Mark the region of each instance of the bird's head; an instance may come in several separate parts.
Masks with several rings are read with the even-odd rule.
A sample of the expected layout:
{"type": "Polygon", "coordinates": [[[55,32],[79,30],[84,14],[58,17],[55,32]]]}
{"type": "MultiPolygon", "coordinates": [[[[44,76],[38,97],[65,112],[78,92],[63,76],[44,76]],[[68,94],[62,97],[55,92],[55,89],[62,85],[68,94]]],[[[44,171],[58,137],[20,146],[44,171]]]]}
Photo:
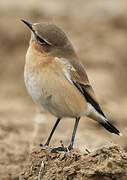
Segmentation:
{"type": "Polygon", "coordinates": [[[31,32],[31,36],[30,45],[34,44],[38,51],[54,56],[61,57],[65,57],[65,58],[69,56],[74,56],[75,54],[74,50],[70,41],[67,36],[60,28],[55,25],[51,23],[45,22],[39,23],[35,23],[33,24],[25,20],[21,19],[22,23],[23,22],[30,28],[31,32]]]}

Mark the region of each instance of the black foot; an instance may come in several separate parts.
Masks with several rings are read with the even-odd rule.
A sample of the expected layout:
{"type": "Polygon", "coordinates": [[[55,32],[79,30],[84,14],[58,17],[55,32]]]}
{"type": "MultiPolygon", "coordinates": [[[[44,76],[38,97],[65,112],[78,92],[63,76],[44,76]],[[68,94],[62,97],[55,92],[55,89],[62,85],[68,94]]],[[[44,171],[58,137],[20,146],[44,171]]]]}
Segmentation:
{"type": "Polygon", "coordinates": [[[69,145],[68,148],[69,151],[73,149],[73,146],[71,145],[69,145]]]}
{"type": "Polygon", "coordinates": [[[53,153],[57,152],[58,151],[62,151],[67,152],[69,150],[65,147],[56,147],[58,148],[54,148],[50,151],[53,153]]]}
{"type": "Polygon", "coordinates": [[[49,146],[49,144],[40,144],[40,147],[44,147],[49,146]]]}
{"type": "Polygon", "coordinates": [[[62,151],[67,152],[73,149],[73,147],[69,145],[68,147],[60,147],[54,148],[50,151],[53,153],[57,152],[58,151],[62,151]]]}

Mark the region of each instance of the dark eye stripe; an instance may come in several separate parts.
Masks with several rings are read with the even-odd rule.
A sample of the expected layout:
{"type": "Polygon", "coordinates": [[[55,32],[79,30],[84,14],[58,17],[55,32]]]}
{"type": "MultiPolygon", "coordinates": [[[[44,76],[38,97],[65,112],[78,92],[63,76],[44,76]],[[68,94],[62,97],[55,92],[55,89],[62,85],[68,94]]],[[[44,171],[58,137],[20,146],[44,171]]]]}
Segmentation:
{"type": "Polygon", "coordinates": [[[49,44],[43,40],[43,39],[38,36],[36,38],[39,44],[40,44],[44,45],[49,44]]]}

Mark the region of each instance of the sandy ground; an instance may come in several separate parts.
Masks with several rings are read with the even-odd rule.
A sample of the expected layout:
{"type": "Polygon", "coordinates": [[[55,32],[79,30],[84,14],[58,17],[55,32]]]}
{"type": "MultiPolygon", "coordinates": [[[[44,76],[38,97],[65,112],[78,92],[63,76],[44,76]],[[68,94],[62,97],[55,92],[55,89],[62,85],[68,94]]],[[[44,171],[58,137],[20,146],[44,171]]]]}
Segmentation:
{"type": "Polygon", "coordinates": [[[119,147],[115,145],[109,145],[105,147],[103,147],[93,152],[87,153],[89,152],[82,152],[78,150],[74,150],[70,152],[51,153],[51,149],[48,148],[34,149],[29,159],[28,164],[25,169],[21,174],[19,179],[22,180],[26,180],[26,179],[30,180],[37,179],[42,180],[40,179],[47,180],[61,180],[65,179],[70,180],[89,180],[106,180],[115,179],[126,180],[127,178],[127,153],[126,153],[119,147]]]}
{"type": "MultiPolygon", "coordinates": [[[[127,113],[127,85],[126,81],[127,73],[127,20],[127,4],[126,0],[117,1],[113,0],[108,1],[100,0],[91,1],[87,0],[82,1],[80,0],[68,1],[66,0],[62,2],[57,0],[51,1],[28,1],[10,1],[8,0],[0,2],[0,80],[0,155],[0,180],[15,180],[19,179],[19,173],[24,172],[23,167],[27,170],[26,163],[32,150],[33,146],[40,151],[39,143],[44,143],[49,134],[52,127],[56,119],[52,115],[42,114],[43,123],[38,123],[34,120],[38,118],[39,111],[36,107],[27,93],[24,85],[23,72],[26,51],[28,47],[28,41],[30,37],[30,34],[27,28],[20,22],[20,18],[23,18],[33,22],[49,21],[54,23],[61,27],[68,35],[73,43],[78,54],[88,73],[90,81],[93,86],[102,108],[108,118],[124,135],[122,138],[109,133],[95,122],[86,118],[82,118],[79,125],[75,142],[75,148],[83,152],[87,147],[91,152],[109,143],[117,144],[122,147],[127,151],[127,119],[126,121],[127,113]]],[[[71,136],[74,119],[63,119],[57,129],[51,142],[51,146],[60,146],[60,140],[64,141],[64,145],[68,145],[71,136]]]]}

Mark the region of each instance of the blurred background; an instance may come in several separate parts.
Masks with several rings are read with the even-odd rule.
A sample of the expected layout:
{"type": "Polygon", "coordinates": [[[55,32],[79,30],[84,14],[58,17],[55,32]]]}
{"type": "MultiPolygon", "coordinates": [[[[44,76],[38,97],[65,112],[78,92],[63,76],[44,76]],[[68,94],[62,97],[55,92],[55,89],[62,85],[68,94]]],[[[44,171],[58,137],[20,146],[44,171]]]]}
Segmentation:
{"type": "MultiPolygon", "coordinates": [[[[24,83],[23,76],[24,70],[25,56],[28,46],[30,35],[28,28],[20,21],[20,17],[31,22],[37,22],[48,21],[54,23],[63,29],[70,38],[78,55],[86,69],[91,83],[99,100],[101,106],[108,119],[124,134],[123,138],[109,133],[94,121],[86,118],[81,119],[75,142],[75,147],[82,150],[86,148],[93,150],[111,142],[119,144],[127,150],[127,81],[127,0],[96,0],[92,1],[86,0],[76,0],[70,1],[66,0],[62,1],[58,0],[26,0],[18,1],[2,0],[0,3],[0,155],[0,168],[1,180],[18,179],[18,175],[25,163],[31,149],[31,145],[39,146],[39,143],[44,143],[49,134],[51,129],[55,122],[56,118],[50,115],[42,115],[44,120],[40,125],[35,119],[39,112],[31,99],[27,93],[24,83]]],[[[68,144],[71,136],[74,119],[63,119],[57,129],[52,140],[51,145],[58,146],[60,141],[61,139],[66,146],[68,144]]]]}

